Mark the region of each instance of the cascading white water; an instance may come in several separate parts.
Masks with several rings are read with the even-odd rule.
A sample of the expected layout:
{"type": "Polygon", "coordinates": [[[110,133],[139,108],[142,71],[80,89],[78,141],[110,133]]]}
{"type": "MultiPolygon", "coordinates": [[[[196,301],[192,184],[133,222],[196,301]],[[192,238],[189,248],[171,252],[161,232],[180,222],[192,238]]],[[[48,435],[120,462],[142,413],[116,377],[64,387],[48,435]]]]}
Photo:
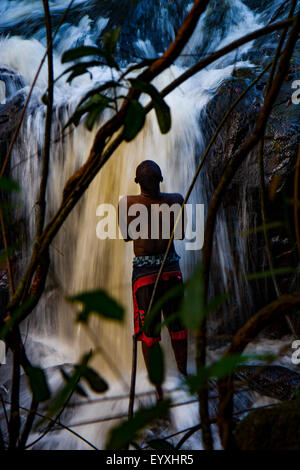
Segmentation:
{"type": "MultiPolygon", "coordinates": [[[[74,309],[65,300],[65,296],[100,287],[105,289],[126,307],[126,320],[123,326],[110,322],[91,321],[91,328],[100,346],[106,350],[128,383],[131,360],[132,308],[131,299],[131,271],[132,247],[121,240],[98,240],[96,236],[96,207],[103,202],[117,205],[120,195],[138,192],[133,180],[136,166],[143,159],[153,159],[160,165],[164,176],[163,191],[186,192],[205,144],[205,137],[199,124],[200,113],[222,81],[230,76],[234,67],[242,67],[249,64],[242,61],[242,55],[251,45],[247,45],[236,54],[224,58],[193,77],[166,98],[172,112],[172,129],[166,136],[161,135],[154,114],[150,112],[144,129],[132,143],[121,145],[95,179],[77,207],[69,217],[51,246],[51,267],[47,291],[27,324],[30,340],[52,351],[46,362],[48,366],[60,363],[74,361],[93,344],[84,331],[74,323],[74,309]],[[241,60],[233,66],[235,59],[241,60]]],[[[89,133],[81,124],[75,131],[68,129],[63,140],[59,139],[62,128],[79,99],[96,81],[111,79],[110,70],[92,68],[93,81],[86,75],[75,79],[70,86],[62,78],[55,87],[55,111],[50,170],[47,193],[48,219],[61,203],[61,192],[68,177],[86,160],[96,131],[89,133]]],[[[22,205],[19,216],[26,219],[29,229],[29,240],[33,238],[40,170],[40,157],[43,141],[45,108],[39,100],[47,85],[47,71],[45,65],[40,75],[31,106],[15,147],[11,164],[12,174],[22,184],[22,205]]],[[[155,84],[160,90],[183,71],[189,64],[188,55],[204,46],[207,51],[218,48],[259,26],[259,18],[239,0],[227,0],[223,6],[226,16],[226,26],[207,46],[206,27],[213,19],[213,4],[202,19],[179,61],[156,80],[155,84]]],[[[28,88],[45,49],[45,41],[40,29],[35,38],[27,39],[17,36],[7,37],[0,39],[0,64],[16,71],[23,76],[28,88]]],[[[78,23],[65,28],[56,47],[54,59],[56,77],[63,71],[59,54],[78,43],[94,44],[96,31],[101,32],[108,22],[108,18],[99,18],[93,25],[86,14],[78,23]]],[[[220,222],[217,234],[217,245],[224,287],[231,268],[226,227],[220,222]]],[[[198,422],[194,405],[172,411],[174,428],[183,428],[198,422]]],[[[178,242],[177,250],[181,256],[184,277],[189,277],[201,253],[184,251],[184,242],[178,242]]],[[[85,427],[83,434],[99,446],[103,446],[106,431],[113,423],[85,427]]],[[[30,2],[20,1],[16,10],[4,4],[3,21],[11,24],[28,11],[30,2]]],[[[93,364],[109,381],[112,393],[119,388],[114,375],[101,356],[93,364]]],[[[136,48],[150,56],[156,51],[150,40],[136,39],[136,48]]],[[[206,197],[199,182],[189,202],[204,203],[206,197]]],[[[75,421],[95,415],[95,406],[76,412],[75,421]]],[[[176,382],[173,359],[169,358],[168,384],[173,387],[176,382]]],[[[147,389],[144,369],[141,369],[137,385],[138,391],[147,389]]],[[[42,15],[39,2],[31,2],[37,10],[35,15],[42,15]]],[[[53,441],[49,446],[69,446],[64,442],[53,441]]],[[[68,3],[62,0],[54,3],[56,8],[61,8],[68,3]]],[[[34,362],[39,363],[39,356],[30,347],[34,362]]],[[[28,258],[28,251],[23,247],[23,265],[28,258]]],[[[109,415],[112,409],[108,405],[102,414],[109,415]]],[[[122,404],[116,410],[126,410],[127,403],[122,404]]],[[[199,444],[195,439],[192,444],[196,449],[199,444]]],[[[163,337],[164,344],[168,344],[168,338],[163,337]]],[[[164,25],[168,18],[164,15],[164,25]]]]}

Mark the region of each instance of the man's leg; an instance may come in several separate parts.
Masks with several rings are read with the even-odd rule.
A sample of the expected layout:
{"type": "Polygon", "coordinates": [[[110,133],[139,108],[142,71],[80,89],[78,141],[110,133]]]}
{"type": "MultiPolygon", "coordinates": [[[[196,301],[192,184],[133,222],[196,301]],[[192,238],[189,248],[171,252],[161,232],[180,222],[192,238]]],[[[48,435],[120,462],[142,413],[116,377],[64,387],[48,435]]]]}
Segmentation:
{"type": "MultiPolygon", "coordinates": [[[[185,376],[187,376],[187,331],[179,318],[177,317],[168,324],[168,328],[171,340],[172,347],[177,365],[178,371],[185,376]]],[[[180,294],[167,300],[163,307],[164,318],[167,319],[177,313],[178,309],[183,297],[183,284],[181,272],[180,270],[173,272],[165,273],[165,279],[162,283],[162,288],[164,295],[173,288],[177,287],[181,287],[182,289],[180,294]]]]}
{"type": "MultiPolygon", "coordinates": [[[[148,346],[143,340],[142,343],[142,348],[145,364],[149,375],[150,366],[149,357],[151,346],[148,346]]],[[[157,395],[157,400],[163,400],[163,391],[161,386],[155,386],[157,395]]]]}
{"type": "Polygon", "coordinates": [[[177,366],[179,372],[185,376],[187,376],[187,339],[171,339],[172,346],[174,353],[177,366]]]}

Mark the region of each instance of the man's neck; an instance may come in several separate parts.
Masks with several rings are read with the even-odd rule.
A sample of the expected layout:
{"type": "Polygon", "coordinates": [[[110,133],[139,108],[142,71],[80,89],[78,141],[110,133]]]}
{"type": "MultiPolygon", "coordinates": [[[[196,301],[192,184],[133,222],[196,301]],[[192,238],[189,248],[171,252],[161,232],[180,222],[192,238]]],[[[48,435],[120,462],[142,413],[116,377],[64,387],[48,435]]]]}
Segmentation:
{"type": "Polygon", "coordinates": [[[160,196],[160,194],[161,194],[159,189],[157,190],[151,191],[141,190],[141,195],[145,197],[151,198],[155,198],[160,196]]]}

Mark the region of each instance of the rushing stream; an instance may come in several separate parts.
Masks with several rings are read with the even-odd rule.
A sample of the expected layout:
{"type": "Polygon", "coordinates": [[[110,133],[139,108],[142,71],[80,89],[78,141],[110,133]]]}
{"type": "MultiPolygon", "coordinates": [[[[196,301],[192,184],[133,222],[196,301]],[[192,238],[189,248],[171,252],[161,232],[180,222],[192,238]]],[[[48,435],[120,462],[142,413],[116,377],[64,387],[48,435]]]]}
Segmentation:
{"type": "MultiPolygon", "coordinates": [[[[46,292],[35,311],[22,327],[29,353],[33,362],[47,368],[51,384],[56,387],[60,379],[55,365],[76,361],[93,343],[82,328],[75,324],[74,308],[66,302],[65,297],[72,294],[101,287],[105,289],[126,307],[126,320],[124,325],[93,320],[91,327],[98,343],[109,355],[123,377],[123,384],[100,355],[93,364],[111,385],[106,397],[127,395],[130,379],[132,338],[131,262],[133,254],[132,246],[120,240],[99,240],[96,236],[97,215],[96,210],[99,204],[106,203],[117,205],[120,195],[138,192],[133,177],[137,164],[144,159],[153,159],[160,165],[164,176],[163,190],[186,193],[208,137],[199,122],[206,105],[222,82],[231,76],[234,69],[253,66],[246,56],[253,44],[249,43],[233,53],[226,56],[191,78],[166,98],[172,112],[172,130],[166,135],[161,135],[153,111],[148,116],[144,129],[132,143],[121,145],[93,182],[78,206],[69,217],[51,246],[51,268],[46,292]]],[[[57,35],[54,44],[54,64],[56,77],[65,69],[60,60],[62,52],[78,45],[97,45],[103,31],[122,24],[122,32],[117,54],[123,69],[134,60],[153,57],[162,52],[174,37],[175,33],[192,4],[183,0],[171,1],[165,0],[132,2],[75,0],[70,13],[57,35]]],[[[88,132],[82,124],[75,130],[68,128],[63,139],[59,139],[63,127],[81,97],[95,83],[111,79],[111,70],[103,67],[91,69],[92,75],[86,74],[68,83],[64,77],[56,82],[50,172],[47,191],[47,218],[54,214],[61,201],[61,191],[68,177],[85,161],[96,132],[88,132]]],[[[201,57],[266,24],[280,1],[264,2],[268,7],[259,12],[240,0],[212,0],[181,56],[172,67],[155,80],[155,84],[160,90],[201,57]]],[[[46,43],[42,4],[41,0],[0,0],[0,66],[16,71],[23,77],[25,84],[23,90],[27,93],[44,52],[46,43]]],[[[22,203],[17,214],[18,219],[26,222],[28,242],[23,244],[22,263],[23,268],[29,259],[28,246],[35,231],[36,209],[44,128],[45,107],[40,100],[47,86],[47,66],[43,65],[32,100],[12,155],[11,174],[22,185],[22,203]]],[[[113,400],[105,402],[85,405],[69,410],[64,418],[71,427],[102,449],[107,432],[115,421],[93,422],[99,418],[126,414],[128,403],[126,399],[113,400]],[[81,425],[87,421],[93,421],[88,425],[81,425]]],[[[224,288],[228,282],[228,273],[233,270],[226,222],[220,214],[216,239],[216,251],[221,268],[220,281],[224,288]]],[[[163,429],[166,435],[197,423],[197,403],[172,408],[170,428],[163,429]]],[[[66,431],[56,431],[36,445],[40,448],[59,448],[88,447],[66,431]]],[[[183,242],[176,242],[185,279],[189,276],[200,257],[200,251],[185,251],[183,242]]],[[[201,175],[189,202],[206,204],[209,191],[208,175],[201,175]]],[[[165,388],[174,389],[180,384],[172,357],[168,357],[168,375],[165,388]]],[[[69,2],[65,0],[49,1],[55,27],[69,2]]],[[[140,356],[137,383],[137,394],[150,390],[140,356]]],[[[180,390],[171,394],[176,403],[192,399],[186,392],[180,390]]],[[[235,302],[240,303],[239,275],[233,278],[235,302]]],[[[245,248],[240,238],[237,249],[244,271],[248,265],[243,259],[245,248]]],[[[247,209],[242,207],[241,212],[244,216],[236,230],[247,229],[247,209]]],[[[192,449],[201,448],[200,440],[197,434],[187,443],[192,449]]],[[[251,310],[251,288],[244,284],[249,312],[251,310]]],[[[136,403],[150,403],[155,396],[144,395],[136,403]]],[[[189,367],[193,371],[193,353],[191,349],[189,367]]],[[[169,347],[167,335],[163,335],[163,343],[169,347]]],[[[9,91],[9,96],[20,91],[15,89],[9,91]]],[[[24,404],[29,402],[24,391],[24,404]]]]}

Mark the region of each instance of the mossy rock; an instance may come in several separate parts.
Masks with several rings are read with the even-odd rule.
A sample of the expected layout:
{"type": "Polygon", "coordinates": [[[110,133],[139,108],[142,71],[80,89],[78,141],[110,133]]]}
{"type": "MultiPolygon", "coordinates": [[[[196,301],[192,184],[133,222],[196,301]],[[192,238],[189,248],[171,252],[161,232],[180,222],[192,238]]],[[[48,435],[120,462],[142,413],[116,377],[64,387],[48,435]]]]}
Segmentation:
{"type": "Polygon", "coordinates": [[[272,409],[258,409],[252,412],[244,419],[239,423],[235,430],[234,435],[236,445],[239,450],[300,450],[300,398],[274,406],[272,409]]]}

